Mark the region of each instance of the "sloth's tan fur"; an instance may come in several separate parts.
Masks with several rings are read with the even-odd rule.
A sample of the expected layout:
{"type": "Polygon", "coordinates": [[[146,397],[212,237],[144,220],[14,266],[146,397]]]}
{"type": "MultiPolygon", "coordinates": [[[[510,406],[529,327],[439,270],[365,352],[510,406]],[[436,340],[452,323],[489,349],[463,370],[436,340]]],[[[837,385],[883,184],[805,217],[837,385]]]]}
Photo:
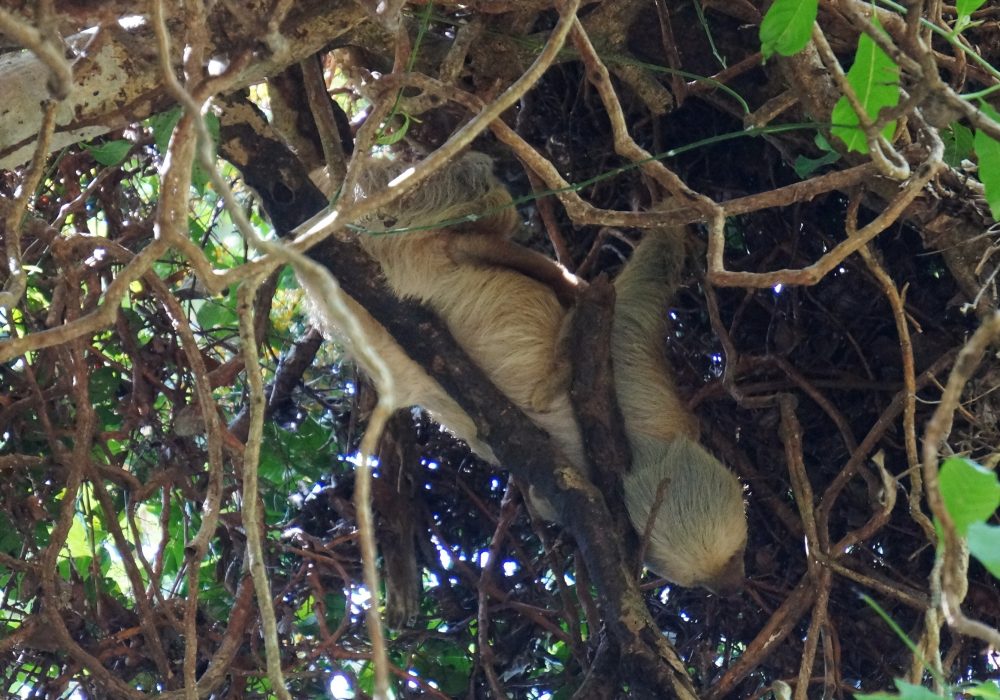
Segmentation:
{"type": "Polygon", "coordinates": [[[743,556],[747,535],[741,484],[730,471],[698,444],[698,422],[679,398],[664,351],[665,309],[680,280],[684,254],[684,232],[679,229],[664,229],[648,233],[615,283],[616,301],[612,338],[612,354],[617,398],[623,414],[632,453],[632,469],[624,479],[626,508],[637,531],[644,534],[652,517],[653,523],[645,558],[648,568],[684,586],[701,585],[721,593],[737,589],[744,577],[743,556]]]}
{"type": "MultiPolygon", "coordinates": [[[[483,154],[469,153],[443,173],[393,204],[392,211],[372,217],[363,224],[370,229],[418,228],[472,215],[481,218],[430,230],[364,235],[362,245],[378,261],[390,287],[400,297],[416,299],[428,305],[440,316],[458,343],[504,393],[553,438],[562,452],[575,465],[586,470],[582,441],[568,394],[570,367],[563,341],[568,314],[550,285],[524,273],[523,269],[495,262],[509,260],[512,247],[528,253],[509,239],[520,223],[508,192],[493,176],[491,161],[483,154]],[[476,256],[468,254],[468,240],[487,241],[476,256]],[[502,250],[498,255],[486,256],[487,246],[502,250]]],[[[471,420],[463,413],[460,417],[436,407],[416,401],[486,458],[496,461],[491,452],[481,450],[471,420]]],[[[382,187],[404,167],[384,160],[366,169],[359,184],[359,196],[382,187]]],[[[532,501],[544,518],[553,519],[552,508],[540,498],[532,501]]],[[[555,264],[534,253],[535,263],[557,269],[555,264]]]]}
{"type": "MultiPolygon", "coordinates": [[[[559,302],[572,295],[572,281],[556,264],[509,241],[519,222],[506,188],[493,176],[489,158],[472,152],[392,206],[361,223],[373,231],[420,227],[428,230],[363,235],[363,245],[380,264],[387,281],[397,295],[426,303],[437,313],[466,352],[527,415],[550,434],[566,457],[586,474],[589,470],[569,396],[569,352],[564,341],[570,311],[559,302]],[[460,223],[441,223],[465,217],[460,223]]],[[[663,308],[678,279],[682,245],[673,233],[641,245],[619,281],[613,347],[615,379],[633,454],[633,467],[625,482],[626,504],[637,531],[645,532],[658,492],[661,496],[645,553],[651,570],[678,584],[729,591],[742,579],[746,526],[739,480],[697,444],[698,425],[679,399],[663,354],[663,308]]],[[[477,436],[474,423],[359,305],[351,304],[394,376],[399,405],[420,405],[486,459],[497,462],[492,452],[477,436]]],[[[384,188],[405,166],[376,160],[361,177],[357,197],[384,188]]],[[[554,512],[542,499],[531,499],[545,518],[553,519],[554,512]]]]}

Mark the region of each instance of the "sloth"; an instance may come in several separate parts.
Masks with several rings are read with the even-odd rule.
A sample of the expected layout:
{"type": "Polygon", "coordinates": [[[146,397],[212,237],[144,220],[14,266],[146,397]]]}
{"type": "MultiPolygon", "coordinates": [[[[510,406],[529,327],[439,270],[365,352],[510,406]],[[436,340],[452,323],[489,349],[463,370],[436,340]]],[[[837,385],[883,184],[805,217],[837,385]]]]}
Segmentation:
{"type": "Polygon", "coordinates": [[[644,561],[649,569],[682,586],[700,585],[723,595],[740,589],[744,578],[743,553],[748,539],[742,487],[736,476],[698,443],[699,424],[679,396],[665,355],[665,309],[680,282],[684,258],[684,229],[668,228],[648,232],[615,282],[616,297],[611,339],[614,383],[632,455],[632,468],[624,477],[625,504],[632,523],[640,534],[650,533],[644,561]]]}
{"type": "MultiPolygon", "coordinates": [[[[569,395],[570,367],[565,338],[579,281],[555,262],[510,240],[521,223],[508,191],[493,174],[491,159],[480,153],[468,153],[411,192],[359,223],[369,231],[361,236],[362,247],[379,263],[388,285],[398,297],[417,300],[433,308],[468,355],[527,416],[547,432],[573,466],[589,476],[590,470],[569,395]]],[[[702,586],[719,593],[731,593],[742,584],[746,526],[742,488],[736,477],[697,443],[699,425],[678,396],[664,352],[664,309],[678,283],[684,256],[683,231],[667,230],[648,234],[617,281],[612,346],[615,384],[632,455],[632,467],[624,481],[625,502],[632,524],[641,535],[648,535],[644,562],[653,572],[681,586],[702,586]]],[[[399,406],[419,405],[487,461],[497,464],[496,456],[478,436],[473,421],[361,306],[350,302],[370,341],[392,372],[399,406]]],[[[381,190],[408,165],[378,158],[364,167],[354,197],[381,190]]],[[[532,492],[528,498],[536,513],[547,520],[557,520],[553,506],[532,492]]],[[[333,332],[330,319],[319,318],[322,326],[333,332]]]]}

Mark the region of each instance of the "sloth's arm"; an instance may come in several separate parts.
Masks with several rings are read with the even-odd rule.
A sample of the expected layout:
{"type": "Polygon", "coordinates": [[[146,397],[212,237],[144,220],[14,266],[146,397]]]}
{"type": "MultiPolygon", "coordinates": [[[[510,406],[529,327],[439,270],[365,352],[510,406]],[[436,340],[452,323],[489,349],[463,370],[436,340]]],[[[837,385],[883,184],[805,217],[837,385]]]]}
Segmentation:
{"type": "Polygon", "coordinates": [[[506,267],[534,279],[552,288],[561,303],[568,307],[573,305],[579,292],[587,284],[561,266],[542,254],[524,247],[508,239],[489,232],[461,232],[449,236],[447,247],[449,257],[454,263],[506,267]]]}

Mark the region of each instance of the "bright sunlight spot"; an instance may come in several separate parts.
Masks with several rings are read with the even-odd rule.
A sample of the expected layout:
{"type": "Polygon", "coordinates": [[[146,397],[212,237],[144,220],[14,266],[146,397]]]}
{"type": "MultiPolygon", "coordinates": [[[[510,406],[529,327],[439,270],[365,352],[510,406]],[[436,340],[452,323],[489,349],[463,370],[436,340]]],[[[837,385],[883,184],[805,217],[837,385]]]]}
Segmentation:
{"type": "Polygon", "coordinates": [[[351,686],[350,680],[343,674],[336,674],[330,679],[329,690],[331,697],[337,700],[348,700],[354,698],[355,694],[351,686]]]}

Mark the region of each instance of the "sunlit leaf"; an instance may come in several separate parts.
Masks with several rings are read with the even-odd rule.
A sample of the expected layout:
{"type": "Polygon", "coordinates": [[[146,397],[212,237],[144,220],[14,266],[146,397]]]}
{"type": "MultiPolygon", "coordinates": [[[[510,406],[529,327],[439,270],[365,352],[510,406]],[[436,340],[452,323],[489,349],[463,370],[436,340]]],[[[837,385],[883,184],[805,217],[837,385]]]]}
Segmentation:
{"type": "Polygon", "coordinates": [[[1000,684],[996,681],[986,681],[975,684],[962,688],[963,694],[979,698],[984,698],[987,700],[1000,700],[1000,684]]]}
{"type": "Polygon", "coordinates": [[[992,515],[1000,505],[1000,484],[995,473],[965,458],[951,457],[946,460],[940,470],[939,481],[941,496],[959,535],[966,536],[970,524],[984,521],[992,515]]]}
{"type": "Polygon", "coordinates": [[[25,297],[33,311],[47,308],[49,305],[49,301],[40,289],[36,287],[29,287],[25,293],[25,297]]]}
{"type": "Polygon", "coordinates": [[[858,700],[941,700],[944,696],[939,695],[928,689],[922,686],[911,684],[905,681],[896,678],[894,681],[899,693],[879,692],[868,694],[854,694],[854,697],[858,700]]]}
{"type": "Polygon", "coordinates": [[[984,5],[986,0],[956,0],[956,9],[959,17],[968,17],[984,5]]]}
{"type": "MultiPolygon", "coordinates": [[[[983,184],[988,205],[994,219],[1000,219],[1000,143],[981,130],[977,130],[974,137],[974,145],[979,164],[979,179],[983,184]]],[[[981,103],[981,108],[986,115],[996,123],[1000,123],[1000,115],[986,103],[981,103]]]]}
{"type": "Polygon", "coordinates": [[[89,556],[91,553],[90,541],[87,532],[87,527],[84,523],[81,517],[75,517],[72,521],[70,529],[67,535],[64,547],[70,557],[77,558],[83,555],[89,556]]]}
{"type": "MultiPolygon", "coordinates": [[[[869,118],[874,120],[882,108],[895,106],[899,99],[899,66],[866,34],[861,34],[853,63],[847,74],[848,81],[869,118]]],[[[859,119],[845,96],[841,96],[831,113],[832,133],[843,141],[850,151],[867,152],[867,140],[864,132],[858,127],[859,119]]],[[[895,130],[895,121],[887,124],[882,131],[883,137],[890,138],[895,130]]]]}
{"type": "Polygon", "coordinates": [[[970,553],[996,578],[1000,579],[1000,526],[995,526],[980,522],[975,522],[968,527],[968,544],[970,553]]]}
{"type": "Polygon", "coordinates": [[[809,40],[818,9],[818,0],[775,0],[766,14],[760,26],[759,35],[763,55],[766,59],[775,53],[786,56],[792,55],[803,49],[809,40]]]}

